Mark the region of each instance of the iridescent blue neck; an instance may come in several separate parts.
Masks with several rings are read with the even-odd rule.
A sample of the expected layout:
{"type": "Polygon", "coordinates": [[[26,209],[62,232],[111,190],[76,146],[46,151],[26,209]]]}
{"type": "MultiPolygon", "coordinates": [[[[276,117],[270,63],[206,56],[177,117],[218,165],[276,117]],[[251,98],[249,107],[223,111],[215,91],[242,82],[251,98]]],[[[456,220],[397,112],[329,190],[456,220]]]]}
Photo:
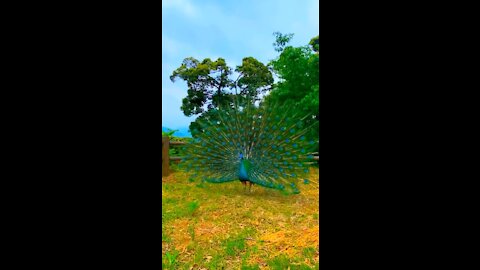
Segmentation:
{"type": "Polygon", "coordinates": [[[241,181],[247,181],[248,179],[247,171],[245,166],[243,158],[242,160],[241,158],[239,170],[239,174],[238,176],[241,181]]]}

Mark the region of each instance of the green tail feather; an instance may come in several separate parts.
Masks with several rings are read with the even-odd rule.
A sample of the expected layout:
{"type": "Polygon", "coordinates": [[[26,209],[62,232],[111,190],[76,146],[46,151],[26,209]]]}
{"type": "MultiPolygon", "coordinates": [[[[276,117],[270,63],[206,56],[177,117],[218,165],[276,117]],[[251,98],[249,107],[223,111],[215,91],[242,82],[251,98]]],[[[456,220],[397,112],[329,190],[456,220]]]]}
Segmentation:
{"type": "Polygon", "coordinates": [[[194,173],[196,178],[209,182],[220,183],[239,180],[240,161],[241,154],[244,158],[249,181],[264,187],[278,189],[290,193],[298,193],[299,183],[306,184],[304,180],[310,165],[314,163],[312,147],[316,142],[306,141],[305,134],[316,125],[308,124],[310,115],[302,116],[294,113],[292,109],[281,107],[262,107],[248,106],[244,108],[237,106],[216,110],[215,119],[209,118],[199,122],[203,130],[195,135],[195,139],[186,148],[187,155],[181,166],[194,173]]]}

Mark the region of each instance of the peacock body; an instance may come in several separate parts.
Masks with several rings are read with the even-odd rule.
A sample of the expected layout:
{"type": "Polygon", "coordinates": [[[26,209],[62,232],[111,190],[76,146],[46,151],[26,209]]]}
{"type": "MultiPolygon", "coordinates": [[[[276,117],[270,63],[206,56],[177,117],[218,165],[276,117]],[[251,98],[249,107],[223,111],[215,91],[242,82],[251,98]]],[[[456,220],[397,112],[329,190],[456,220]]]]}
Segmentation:
{"type": "Polygon", "coordinates": [[[307,115],[302,116],[290,109],[283,107],[259,107],[251,105],[246,107],[232,106],[214,111],[211,116],[200,121],[200,129],[198,133],[193,132],[195,139],[186,146],[186,155],[182,166],[193,173],[192,178],[213,183],[221,183],[233,181],[241,181],[245,186],[255,184],[263,187],[276,189],[289,193],[299,193],[299,181],[306,184],[311,182],[304,177],[308,174],[310,164],[314,163],[313,155],[316,141],[306,139],[306,133],[315,126],[316,121],[312,121],[311,116],[307,115]]]}

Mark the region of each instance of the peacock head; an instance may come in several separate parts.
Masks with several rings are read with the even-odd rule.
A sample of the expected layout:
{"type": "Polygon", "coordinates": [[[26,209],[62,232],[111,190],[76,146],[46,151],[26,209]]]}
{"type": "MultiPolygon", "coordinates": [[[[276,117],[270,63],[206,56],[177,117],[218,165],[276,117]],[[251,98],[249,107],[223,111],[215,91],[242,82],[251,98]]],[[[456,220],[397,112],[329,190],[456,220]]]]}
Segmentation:
{"type": "Polygon", "coordinates": [[[242,160],[243,160],[243,154],[241,153],[239,153],[239,159],[242,160]]]}

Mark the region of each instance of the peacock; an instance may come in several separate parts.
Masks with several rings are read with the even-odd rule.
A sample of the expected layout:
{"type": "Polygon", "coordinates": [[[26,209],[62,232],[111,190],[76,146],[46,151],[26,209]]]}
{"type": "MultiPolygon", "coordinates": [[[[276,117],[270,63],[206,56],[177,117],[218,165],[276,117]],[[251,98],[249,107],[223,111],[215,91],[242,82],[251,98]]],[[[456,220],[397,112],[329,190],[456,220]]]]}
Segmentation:
{"type": "Polygon", "coordinates": [[[313,120],[311,115],[302,115],[291,107],[277,106],[260,106],[253,104],[248,104],[241,106],[236,102],[232,105],[224,106],[219,109],[212,109],[210,116],[198,120],[200,128],[196,132],[192,131],[193,139],[185,148],[186,155],[181,163],[182,167],[191,172],[193,180],[198,180],[213,183],[222,183],[234,181],[239,181],[243,184],[245,192],[247,187],[250,192],[253,185],[276,189],[289,194],[300,194],[299,183],[308,184],[313,181],[306,179],[311,164],[315,163],[314,153],[316,141],[307,139],[307,134],[318,122],[313,120]]]}

